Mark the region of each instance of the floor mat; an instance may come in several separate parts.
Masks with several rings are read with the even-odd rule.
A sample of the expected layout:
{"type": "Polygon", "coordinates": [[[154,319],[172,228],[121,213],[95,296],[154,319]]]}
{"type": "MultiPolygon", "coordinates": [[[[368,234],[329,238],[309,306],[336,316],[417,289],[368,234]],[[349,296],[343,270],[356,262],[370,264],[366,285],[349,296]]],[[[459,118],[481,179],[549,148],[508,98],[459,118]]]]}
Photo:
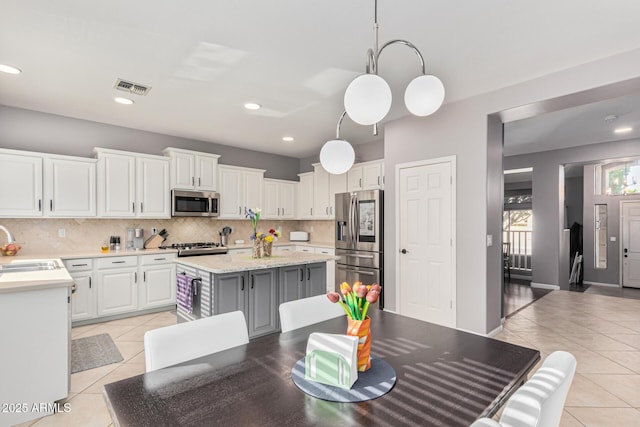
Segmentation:
{"type": "Polygon", "coordinates": [[[124,359],[108,333],[82,338],[72,340],[71,347],[71,374],[119,362],[124,359]]]}

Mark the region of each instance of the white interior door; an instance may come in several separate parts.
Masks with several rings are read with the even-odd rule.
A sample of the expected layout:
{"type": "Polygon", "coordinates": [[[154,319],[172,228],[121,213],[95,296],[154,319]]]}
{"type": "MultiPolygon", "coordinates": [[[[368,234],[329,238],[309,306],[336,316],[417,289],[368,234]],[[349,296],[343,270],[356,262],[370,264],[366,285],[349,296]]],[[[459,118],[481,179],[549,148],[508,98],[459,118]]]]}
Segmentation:
{"type": "Polygon", "coordinates": [[[398,301],[401,314],[446,326],[455,327],[455,286],[453,234],[454,214],[454,199],[453,172],[455,168],[454,159],[449,158],[445,161],[419,164],[398,165],[398,210],[397,214],[399,230],[398,277],[398,301]]]}
{"type": "Polygon", "coordinates": [[[622,216],[621,220],[622,228],[622,286],[629,287],[640,288],[640,202],[622,202],[622,216]]]}

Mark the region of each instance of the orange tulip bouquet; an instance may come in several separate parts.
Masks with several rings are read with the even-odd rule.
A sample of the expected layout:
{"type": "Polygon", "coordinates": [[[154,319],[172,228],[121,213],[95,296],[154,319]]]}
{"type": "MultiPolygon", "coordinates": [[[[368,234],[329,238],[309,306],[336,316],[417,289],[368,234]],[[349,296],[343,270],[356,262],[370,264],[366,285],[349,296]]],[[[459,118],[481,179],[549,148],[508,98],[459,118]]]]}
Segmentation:
{"type": "Polygon", "coordinates": [[[363,372],[371,368],[370,351],[371,340],[370,327],[370,319],[367,315],[370,305],[378,300],[381,290],[381,286],[377,284],[369,285],[364,285],[360,282],[355,282],[352,289],[348,283],[344,282],[340,286],[340,291],[342,296],[336,292],[331,292],[327,294],[328,299],[333,302],[341,305],[348,317],[348,322],[347,335],[358,336],[358,342],[357,357],[358,371],[363,372]]]}

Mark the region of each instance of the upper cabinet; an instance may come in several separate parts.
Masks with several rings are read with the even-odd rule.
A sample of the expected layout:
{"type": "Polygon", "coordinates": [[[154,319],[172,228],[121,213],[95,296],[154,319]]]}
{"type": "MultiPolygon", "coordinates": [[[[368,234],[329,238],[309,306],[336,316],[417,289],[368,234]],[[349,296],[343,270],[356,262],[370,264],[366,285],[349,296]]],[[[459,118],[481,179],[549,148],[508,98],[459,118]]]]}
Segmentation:
{"type": "Polygon", "coordinates": [[[298,200],[297,219],[313,219],[314,203],[314,172],[308,172],[306,173],[298,174],[300,180],[298,186],[298,200]]]}
{"type": "Polygon", "coordinates": [[[347,172],[348,182],[347,192],[355,191],[378,189],[384,189],[384,165],[382,160],[376,160],[378,161],[373,161],[356,164],[347,172]]]}
{"type": "Polygon", "coordinates": [[[264,205],[262,211],[262,217],[265,219],[295,219],[296,193],[298,183],[294,181],[290,181],[264,178],[264,190],[263,195],[264,205]]]}
{"type": "Polygon", "coordinates": [[[339,175],[329,174],[319,163],[314,165],[314,204],[313,217],[316,219],[331,219],[335,217],[335,194],[347,191],[347,174],[341,174],[339,175]]]}
{"type": "Polygon", "coordinates": [[[170,218],[169,160],[165,157],[96,148],[98,163],[97,179],[98,185],[98,210],[101,217],[170,218]]]}
{"type": "Polygon", "coordinates": [[[96,196],[95,192],[96,160],[11,150],[0,150],[0,169],[7,179],[0,181],[0,217],[92,217],[96,215],[96,196]]]}
{"type": "Polygon", "coordinates": [[[220,214],[219,218],[245,218],[248,208],[259,208],[263,209],[263,188],[264,170],[225,165],[220,164],[218,167],[219,191],[220,195],[220,214]]]}
{"type": "Polygon", "coordinates": [[[219,155],[212,154],[179,149],[170,147],[163,150],[164,155],[170,157],[171,161],[171,189],[213,191],[219,191],[218,178],[218,163],[219,155]]]}

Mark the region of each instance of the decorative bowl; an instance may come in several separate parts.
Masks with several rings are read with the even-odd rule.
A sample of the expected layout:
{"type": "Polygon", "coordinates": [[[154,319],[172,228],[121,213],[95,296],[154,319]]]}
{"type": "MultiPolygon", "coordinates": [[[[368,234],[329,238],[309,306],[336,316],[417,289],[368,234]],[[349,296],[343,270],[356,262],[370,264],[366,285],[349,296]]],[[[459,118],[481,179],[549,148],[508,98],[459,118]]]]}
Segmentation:
{"type": "Polygon", "coordinates": [[[17,254],[21,248],[21,246],[14,242],[12,243],[8,243],[2,246],[0,246],[0,253],[4,256],[12,256],[17,254]]]}

